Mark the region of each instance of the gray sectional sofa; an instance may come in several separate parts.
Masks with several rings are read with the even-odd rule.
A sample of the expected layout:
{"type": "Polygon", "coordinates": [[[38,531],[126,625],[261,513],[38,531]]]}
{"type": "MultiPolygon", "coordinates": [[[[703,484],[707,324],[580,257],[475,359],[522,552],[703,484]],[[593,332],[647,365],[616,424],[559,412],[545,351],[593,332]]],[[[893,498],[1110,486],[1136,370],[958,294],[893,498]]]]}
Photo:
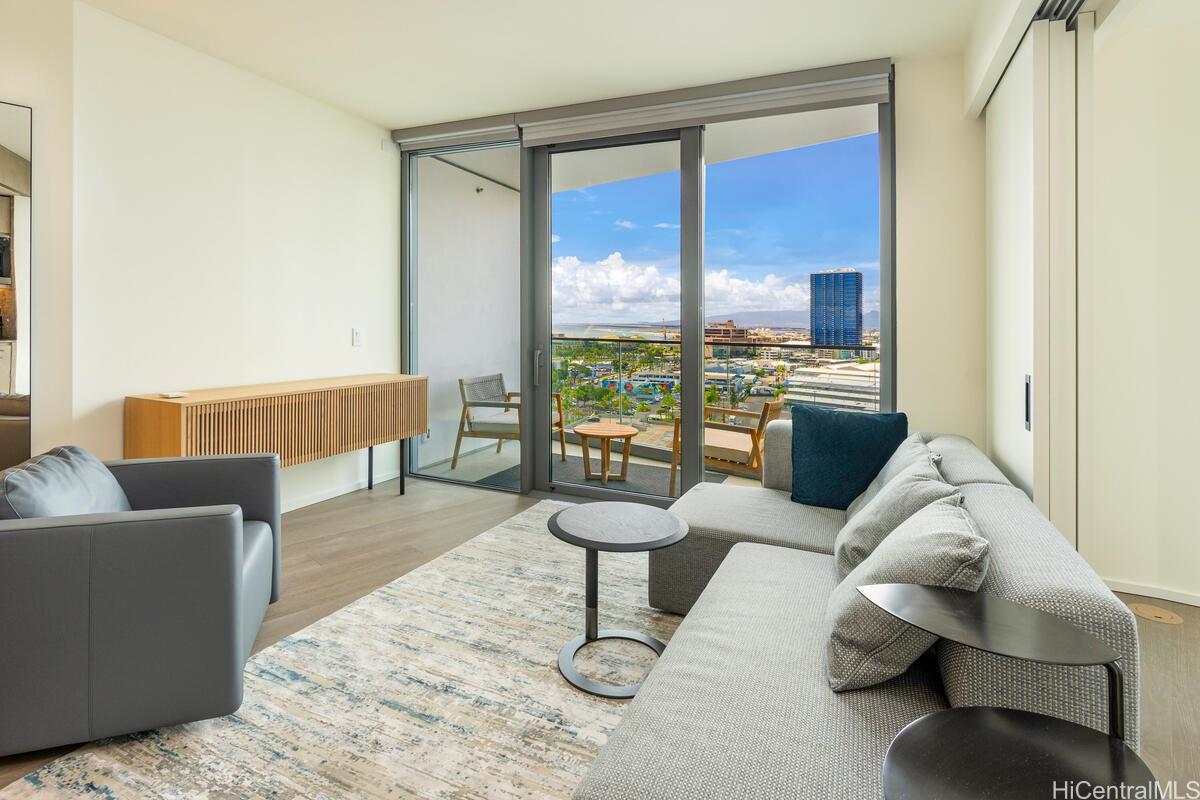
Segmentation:
{"type": "MultiPolygon", "coordinates": [[[[778,421],[767,428],[764,489],[701,483],[672,506],[690,525],[690,535],[680,544],[650,554],[650,601],[656,608],[688,614],[574,795],[581,800],[628,800],[864,798],[881,797],[880,769],[890,741],[906,724],[929,712],[952,706],[999,706],[1041,711],[1107,731],[1106,683],[1103,668],[1061,668],[1011,660],[942,641],[899,677],[869,688],[837,693],[830,690],[826,670],[825,603],[839,580],[831,553],[847,512],[803,506],[789,500],[791,422],[778,421]]],[[[934,454],[944,481],[960,488],[964,505],[990,546],[990,564],[981,589],[1059,616],[1100,637],[1121,653],[1126,680],[1126,737],[1136,749],[1139,735],[1138,644],[1134,617],[1035,506],[969,440],[956,436],[921,436],[934,454]]]]}

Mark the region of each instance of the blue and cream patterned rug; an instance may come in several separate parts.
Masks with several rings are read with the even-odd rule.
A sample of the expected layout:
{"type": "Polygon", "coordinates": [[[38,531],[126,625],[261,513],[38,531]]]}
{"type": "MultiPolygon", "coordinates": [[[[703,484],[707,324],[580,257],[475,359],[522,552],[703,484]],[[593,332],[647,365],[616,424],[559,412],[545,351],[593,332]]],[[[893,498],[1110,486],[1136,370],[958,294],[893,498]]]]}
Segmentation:
{"type": "MultiPolygon", "coordinates": [[[[625,704],[590,696],[567,685],[556,669],[560,645],[581,632],[583,622],[584,552],[552,538],[544,525],[550,515],[567,504],[545,501],[311,626],[257,653],[246,666],[243,708],[228,717],[94,743],[53,762],[0,791],[0,798],[95,796],[106,798],[486,798],[497,800],[569,796],[620,717],[625,704]]],[[[600,556],[600,613],[602,626],[643,630],[667,641],[680,620],[647,607],[645,553],[600,556]]],[[[584,648],[576,662],[588,677],[615,682],[636,682],[653,663],[653,653],[640,645],[615,641],[584,648]]]]}

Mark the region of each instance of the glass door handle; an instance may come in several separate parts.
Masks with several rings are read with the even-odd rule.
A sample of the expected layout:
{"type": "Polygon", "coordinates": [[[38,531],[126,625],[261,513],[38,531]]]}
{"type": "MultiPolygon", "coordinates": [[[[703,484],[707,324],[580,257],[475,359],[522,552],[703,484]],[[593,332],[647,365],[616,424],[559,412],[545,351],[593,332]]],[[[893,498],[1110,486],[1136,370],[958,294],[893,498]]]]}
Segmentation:
{"type": "Polygon", "coordinates": [[[543,358],[543,349],[538,349],[534,351],[534,368],[533,383],[534,387],[539,387],[541,384],[541,374],[543,358]]]}

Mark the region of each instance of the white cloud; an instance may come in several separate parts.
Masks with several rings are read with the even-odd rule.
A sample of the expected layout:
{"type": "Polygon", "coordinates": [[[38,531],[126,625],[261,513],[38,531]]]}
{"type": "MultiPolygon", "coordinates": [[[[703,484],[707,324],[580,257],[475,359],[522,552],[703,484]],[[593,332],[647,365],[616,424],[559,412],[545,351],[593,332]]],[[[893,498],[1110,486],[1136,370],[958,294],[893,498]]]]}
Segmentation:
{"type": "Polygon", "coordinates": [[[561,241],[561,237],[560,236],[556,234],[552,234],[551,238],[551,242],[553,243],[557,243],[561,241]]]}
{"type": "Polygon", "coordinates": [[[665,229],[679,229],[681,225],[677,224],[664,222],[662,222],[655,224],[654,228],[665,229]]]}
{"type": "MultiPolygon", "coordinates": [[[[597,262],[585,262],[574,256],[558,257],[552,265],[554,311],[556,320],[563,322],[653,322],[680,319],[680,285],[678,264],[629,263],[619,251],[597,262]]],[[[714,269],[705,272],[706,314],[734,314],[738,312],[768,310],[804,310],[809,306],[809,286],[807,273],[788,275],[768,274],[757,280],[741,278],[728,269],[714,269]]]]}
{"type": "Polygon", "coordinates": [[[753,280],[737,277],[736,273],[726,269],[705,270],[704,286],[706,314],[716,314],[735,313],[739,311],[799,310],[808,308],[810,296],[808,274],[779,275],[768,273],[760,279],[753,280]]]}
{"type": "Polygon", "coordinates": [[[628,220],[623,219],[619,219],[614,222],[615,227],[623,229],[634,229],[638,227],[636,224],[628,220]]]}
{"type": "Polygon", "coordinates": [[[598,262],[584,262],[574,256],[558,257],[552,265],[555,316],[563,321],[652,321],[660,319],[675,319],[679,317],[680,285],[677,267],[666,268],[651,264],[643,265],[626,262],[620,252],[615,252],[598,262]]]}

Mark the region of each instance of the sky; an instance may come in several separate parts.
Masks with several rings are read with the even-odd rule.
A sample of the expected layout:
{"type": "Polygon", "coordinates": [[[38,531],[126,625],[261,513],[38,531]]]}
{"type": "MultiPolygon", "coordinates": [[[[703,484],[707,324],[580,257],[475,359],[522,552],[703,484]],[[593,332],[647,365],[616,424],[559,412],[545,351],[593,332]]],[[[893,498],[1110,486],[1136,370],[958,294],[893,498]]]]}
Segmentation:
{"type": "MultiPolygon", "coordinates": [[[[879,308],[878,134],[862,136],[709,165],[706,172],[705,314],[738,318],[738,313],[789,311],[807,321],[810,271],[851,266],[864,272],[864,312],[879,308]]],[[[679,320],[679,175],[678,171],[554,193],[552,211],[554,323],[627,323],[673,321],[679,320]]]]}

